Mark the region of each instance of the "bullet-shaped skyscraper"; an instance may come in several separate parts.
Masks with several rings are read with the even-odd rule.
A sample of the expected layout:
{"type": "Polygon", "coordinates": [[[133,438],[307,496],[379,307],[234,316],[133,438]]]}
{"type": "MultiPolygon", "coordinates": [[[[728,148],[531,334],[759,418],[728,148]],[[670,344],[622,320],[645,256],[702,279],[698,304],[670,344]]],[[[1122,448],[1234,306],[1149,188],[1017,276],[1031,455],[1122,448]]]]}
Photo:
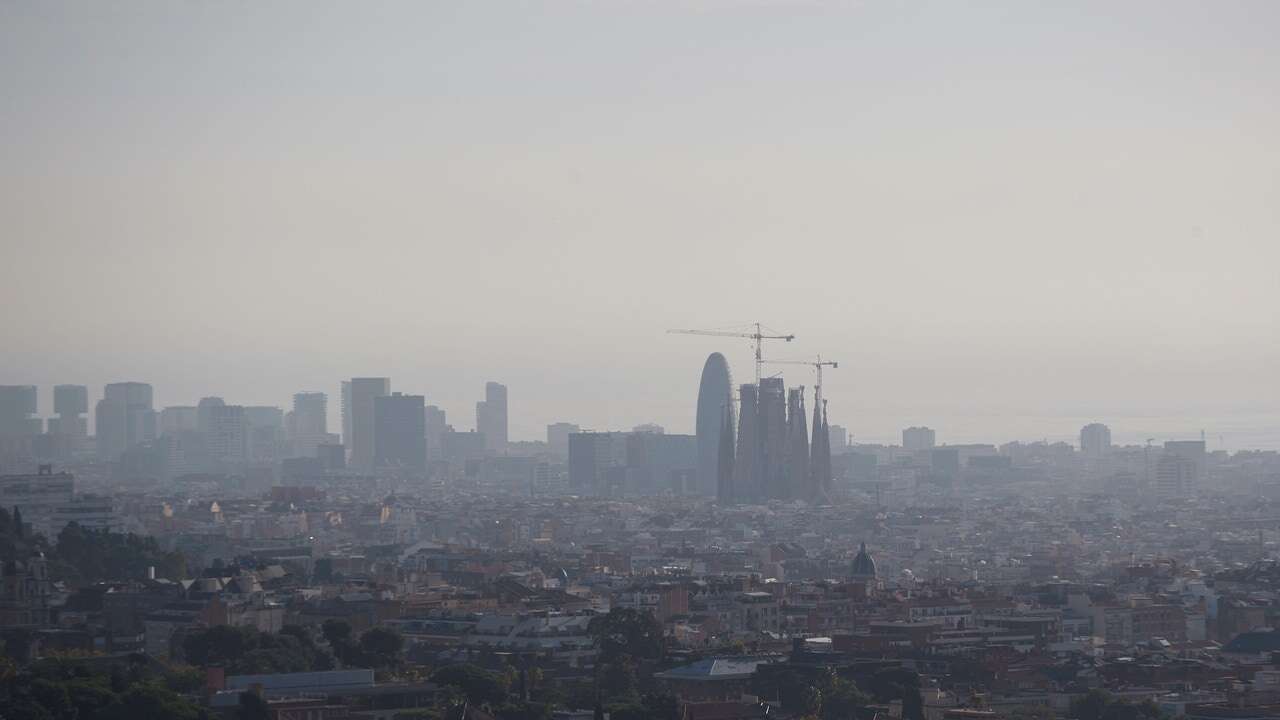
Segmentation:
{"type": "Polygon", "coordinates": [[[733,430],[732,387],[728,364],[722,353],[711,353],[705,362],[701,377],[697,403],[695,431],[698,451],[697,481],[699,492],[705,496],[720,495],[718,467],[720,463],[721,439],[727,414],[729,431],[733,430]]]}

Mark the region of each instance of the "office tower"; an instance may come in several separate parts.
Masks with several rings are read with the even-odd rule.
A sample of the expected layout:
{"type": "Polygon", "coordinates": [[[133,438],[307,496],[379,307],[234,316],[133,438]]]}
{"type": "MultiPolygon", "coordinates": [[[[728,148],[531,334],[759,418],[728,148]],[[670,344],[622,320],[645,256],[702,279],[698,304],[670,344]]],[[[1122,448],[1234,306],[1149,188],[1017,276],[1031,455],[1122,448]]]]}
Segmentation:
{"type": "Polygon", "coordinates": [[[758,410],[757,386],[753,384],[742,384],[739,389],[740,399],[739,403],[737,448],[733,465],[733,489],[735,502],[754,502],[760,499],[761,479],[759,475],[762,455],[760,442],[757,434],[758,410]]]}
{"type": "Polygon", "coordinates": [[[622,486],[610,488],[613,494],[648,496],[668,492],[683,494],[697,488],[685,486],[696,477],[697,449],[696,437],[692,435],[659,433],[647,431],[634,431],[624,434],[625,452],[625,471],[622,476],[622,486]]]}
{"type": "Polygon", "coordinates": [[[424,396],[394,394],[374,397],[374,420],[375,466],[385,468],[397,468],[420,474],[425,472],[427,452],[426,445],[424,396]]]}
{"type": "Polygon", "coordinates": [[[790,497],[785,462],[787,439],[787,405],[786,390],[783,379],[779,377],[761,378],[759,392],[757,416],[759,439],[762,445],[762,492],[765,499],[786,499],[790,497]]]}
{"type": "Polygon", "coordinates": [[[111,383],[104,387],[104,396],[95,409],[95,431],[99,458],[113,462],[125,451],[141,443],[154,439],[156,428],[156,414],[153,408],[153,390],[150,384],[136,382],[111,383]]]}
{"type": "Polygon", "coordinates": [[[832,454],[843,454],[850,446],[850,434],[846,427],[839,425],[831,425],[828,440],[832,454]]]}
{"type": "Polygon", "coordinates": [[[449,429],[446,412],[438,406],[428,405],[424,407],[425,423],[425,436],[428,462],[432,462],[443,458],[444,435],[449,429]]]}
{"type": "Polygon", "coordinates": [[[327,435],[327,396],[322,392],[300,392],[293,395],[294,432],[301,437],[317,437],[327,435]]]}
{"type": "Polygon", "coordinates": [[[0,386],[0,436],[21,437],[34,437],[42,432],[42,421],[35,416],[37,412],[37,387],[32,385],[0,386]]]}
{"type": "Polygon", "coordinates": [[[245,406],[244,411],[247,436],[248,458],[256,462],[271,463],[283,458],[285,441],[284,413],[281,408],[272,406],[245,406]]]}
{"type": "Polygon", "coordinates": [[[485,400],[478,402],[476,406],[476,430],[486,436],[486,449],[491,452],[501,452],[505,450],[508,442],[508,403],[506,386],[496,382],[487,382],[485,392],[485,400]]]}
{"type": "Polygon", "coordinates": [[[159,414],[159,422],[158,433],[163,436],[176,436],[189,432],[195,432],[199,431],[198,408],[194,406],[169,406],[162,409],[159,414]]]}
{"type": "Polygon", "coordinates": [[[561,422],[547,425],[547,441],[550,452],[558,457],[567,458],[568,452],[569,436],[580,431],[580,427],[576,424],[561,422]]]}
{"type": "MultiPolygon", "coordinates": [[[[810,455],[808,429],[804,404],[803,387],[789,389],[787,397],[788,406],[787,417],[788,426],[784,460],[786,483],[780,490],[783,498],[797,498],[811,501],[818,495],[810,470],[810,455]]],[[[814,430],[821,427],[815,404],[814,430]]]]}
{"type": "Polygon", "coordinates": [[[293,408],[287,417],[286,426],[290,451],[294,457],[316,457],[318,446],[329,443],[334,439],[327,433],[327,396],[321,392],[300,392],[293,395],[293,408]]]}
{"type": "Polygon", "coordinates": [[[717,352],[709,355],[704,364],[698,391],[695,432],[698,446],[697,482],[702,494],[720,496],[718,467],[721,449],[720,434],[724,425],[725,408],[729,409],[730,423],[732,427],[732,383],[727,362],[723,355],[717,352]]]}
{"type": "Polygon", "coordinates": [[[357,470],[366,471],[374,467],[376,442],[375,411],[375,398],[390,395],[390,380],[385,378],[353,378],[349,383],[349,389],[344,390],[349,396],[350,402],[346,405],[351,424],[350,441],[344,436],[344,444],[348,445],[350,457],[350,465],[357,470]]]}
{"type": "Polygon", "coordinates": [[[476,431],[464,432],[455,431],[448,427],[442,437],[442,456],[444,460],[457,466],[463,466],[472,461],[484,458],[486,445],[484,435],[476,431]]]}
{"type": "Polygon", "coordinates": [[[936,435],[933,429],[926,427],[913,427],[902,430],[902,444],[905,451],[915,451],[932,449],[936,443],[936,435]]]}
{"type": "Polygon", "coordinates": [[[1112,444],[1111,437],[1111,432],[1108,426],[1100,423],[1091,423],[1083,427],[1080,432],[1080,451],[1086,458],[1099,459],[1104,457],[1110,452],[1112,444]]]}
{"type": "Polygon", "coordinates": [[[1202,439],[1195,441],[1169,441],[1164,443],[1164,450],[1156,466],[1156,491],[1163,495],[1182,497],[1192,495],[1197,491],[1205,479],[1206,462],[1205,443],[1202,439]]]}
{"type": "Polygon", "coordinates": [[[627,448],[626,434],[615,432],[581,432],[569,434],[568,442],[568,467],[570,488],[575,494],[594,495],[608,495],[613,487],[624,484],[627,448]]]}
{"type": "Polygon", "coordinates": [[[49,420],[48,430],[50,434],[79,439],[87,437],[88,388],[82,385],[56,385],[54,389],[54,417],[49,420]]]}
{"type": "Polygon", "coordinates": [[[217,397],[202,398],[197,407],[199,433],[209,460],[215,469],[224,469],[228,465],[235,465],[243,463],[249,458],[249,426],[244,406],[226,405],[222,399],[217,397]]]}
{"type": "Polygon", "coordinates": [[[716,496],[719,503],[725,505],[732,504],[737,501],[733,484],[734,480],[734,469],[735,435],[733,407],[731,403],[726,403],[721,412],[721,425],[719,435],[719,444],[716,467],[717,476],[716,481],[716,496]]]}
{"type": "Polygon", "coordinates": [[[346,447],[349,452],[352,440],[353,429],[352,414],[351,381],[342,381],[340,395],[340,407],[342,427],[341,432],[341,442],[346,447]]]}

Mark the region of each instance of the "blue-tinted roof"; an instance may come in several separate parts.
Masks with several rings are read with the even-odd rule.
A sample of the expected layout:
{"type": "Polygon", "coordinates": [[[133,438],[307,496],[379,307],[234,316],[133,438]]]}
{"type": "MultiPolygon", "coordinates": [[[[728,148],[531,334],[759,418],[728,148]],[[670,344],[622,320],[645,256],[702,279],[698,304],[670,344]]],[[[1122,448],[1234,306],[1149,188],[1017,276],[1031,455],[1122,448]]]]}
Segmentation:
{"type": "Polygon", "coordinates": [[[771,658],[765,658],[743,657],[745,658],[709,658],[687,665],[679,667],[657,674],[656,677],[668,679],[691,680],[720,680],[738,677],[747,677],[754,673],[758,665],[770,663],[771,658]]]}
{"type": "Polygon", "coordinates": [[[1266,631],[1262,632],[1248,632],[1240,634],[1232,640],[1223,648],[1223,652],[1248,653],[1255,653],[1280,651],[1280,631],[1266,631]]]}

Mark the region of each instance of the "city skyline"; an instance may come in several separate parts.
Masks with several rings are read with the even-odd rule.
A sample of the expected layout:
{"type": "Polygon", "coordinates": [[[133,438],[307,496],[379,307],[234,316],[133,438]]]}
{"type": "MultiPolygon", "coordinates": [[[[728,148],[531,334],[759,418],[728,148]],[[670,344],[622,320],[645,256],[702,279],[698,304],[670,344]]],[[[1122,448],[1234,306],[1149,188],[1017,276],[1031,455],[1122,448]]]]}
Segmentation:
{"type": "Polygon", "coordinates": [[[248,403],[285,405],[295,389],[333,389],[337,377],[389,375],[459,419],[472,415],[473,389],[494,376],[522,391],[512,437],[535,437],[545,424],[566,418],[590,427],[629,427],[644,421],[689,428],[690,368],[715,349],[745,369],[747,348],[661,335],[667,328],[724,326],[758,318],[798,336],[785,358],[822,353],[843,363],[826,388],[855,436],[890,438],[899,427],[925,421],[958,438],[1033,433],[1073,437],[1077,418],[1156,418],[1137,433],[1278,434],[1280,345],[1272,308],[1280,306],[1274,164],[1280,108],[1271,89],[1280,67],[1270,31],[1280,15],[1275,3],[1086,4],[1077,8],[999,2],[988,6],[710,2],[628,4],[415,4],[376,14],[334,4],[306,13],[293,4],[189,6],[126,2],[89,10],[61,3],[6,3],[0,10],[0,89],[9,100],[0,137],[1,298],[7,307],[0,361],[7,383],[104,383],[137,378],[153,383],[165,405],[221,393],[248,403]]]}
{"type": "MultiPolygon", "coordinates": [[[[1082,427],[1098,422],[1108,427],[1116,445],[1141,445],[1148,440],[1205,440],[1211,450],[1280,450],[1280,414],[1259,413],[1220,416],[1164,415],[1155,412],[1144,415],[1064,414],[1020,415],[976,414],[968,418],[972,430],[959,430],[939,421],[947,416],[927,413],[885,414],[861,418],[853,417],[843,398],[836,398],[839,421],[831,425],[863,430],[852,434],[853,444],[901,444],[901,430],[921,423],[939,432],[938,444],[1029,442],[1064,442],[1079,447],[1082,427]]],[[[611,425],[596,425],[550,411],[523,407],[510,418],[510,426],[520,430],[511,434],[511,441],[546,441],[546,425],[570,422],[586,430],[613,431],[653,422],[673,433],[696,434],[696,403],[685,401],[688,419],[677,417],[662,421],[646,416],[632,415],[611,425]],[[551,418],[541,425],[528,415],[551,418]]],[[[341,436],[342,424],[340,389],[282,391],[283,401],[246,402],[234,393],[204,393],[188,402],[169,402],[162,388],[139,380],[108,382],[150,384],[157,399],[153,403],[156,415],[165,409],[194,408],[200,399],[233,397],[237,406],[291,409],[296,395],[318,393],[326,395],[325,425],[341,436]]],[[[45,422],[58,420],[54,407],[54,387],[86,387],[90,410],[80,418],[90,435],[96,435],[94,404],[102,398],[102,386],[60,382],[55,385],[36,385],[37,408],[35,418],[45,422]]],[[[396,388],[424,396],[428,407],[441,409],[453,417],[473,417],[477,401],[462,401],[463,409],[441,407],[435,394],[416,385],[401,385],[390,378],[396,388]]],[[[810,379],[797,370],[789,376],[811,391],[810,379]]],[[[474,423],[454,423],[449,424],[466,430],[479,429],[474,423]]],[[[6,387],[22,387],[31,383],[0,382],[6,387]]],[[[483,386],[472,397],[484,398],[483,386]]],[[[695,377],[691,391],[696,395],[698,381],[695,377]]]]}

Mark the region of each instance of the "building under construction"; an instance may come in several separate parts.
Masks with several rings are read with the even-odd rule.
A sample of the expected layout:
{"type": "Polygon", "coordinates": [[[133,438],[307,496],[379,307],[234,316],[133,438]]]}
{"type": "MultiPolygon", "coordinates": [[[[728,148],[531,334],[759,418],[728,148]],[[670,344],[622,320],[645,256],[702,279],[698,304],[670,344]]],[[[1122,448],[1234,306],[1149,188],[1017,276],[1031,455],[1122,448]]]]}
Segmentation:
{"type": "Polygon", "coordinates": [[[829,433],[825,403],[816,387],[811,429],[806,413],[803,386],[787,390],[781,377],[770,377],[740,387],[735,445],[733,415],[728,409],[723,413],[717,472],[717,498],[722,503],[761,503],[773,500],[801,500],[814,503],[826,503],[831,491],[831,463],[829,433]]]}

